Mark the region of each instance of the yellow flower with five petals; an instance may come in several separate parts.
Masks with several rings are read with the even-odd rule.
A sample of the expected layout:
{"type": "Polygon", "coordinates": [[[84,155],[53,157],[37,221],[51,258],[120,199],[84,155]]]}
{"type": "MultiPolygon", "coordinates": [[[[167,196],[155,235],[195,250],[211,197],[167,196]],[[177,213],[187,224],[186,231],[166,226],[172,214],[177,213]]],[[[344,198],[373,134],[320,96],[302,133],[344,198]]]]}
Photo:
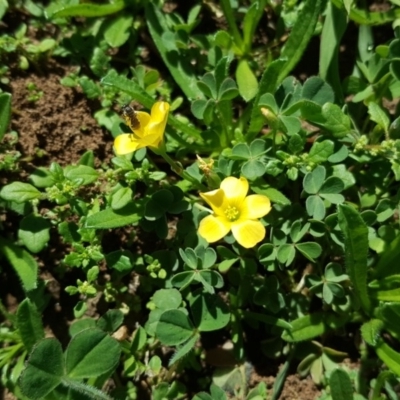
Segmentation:
{"type": "Polygon", "coordinates": [[[137,120],[137,129],[129,124],[133,133],[121,134],[116,137],[114,141],[114,147],[116,155],[121,155],[131,153],[143,147],[149,147],[158,148],[163,141],[164,133],[168,117],[170,106],[167,102],[156,102],[152,107],[150,115],[149,113],[141,111],[134,111],[134,115],[137,120]]]}
{"type": "Polygon", "coordinates": [[[216,242],[225,236],[231,231],[234,237],[239,244],[246,248],[251,248],[264,239],[266,231],[259,219],[268,214],[271,209],[271,204],[269,198],[263,195],[254,194],[247,196],[249,185],[247,179],[243,177],[239,178],[229,177],[222,181],[219,189],[204,193],[199,194],[211,207],[214,213],[201,220],[198,233],[210,243],[216,242]]]}

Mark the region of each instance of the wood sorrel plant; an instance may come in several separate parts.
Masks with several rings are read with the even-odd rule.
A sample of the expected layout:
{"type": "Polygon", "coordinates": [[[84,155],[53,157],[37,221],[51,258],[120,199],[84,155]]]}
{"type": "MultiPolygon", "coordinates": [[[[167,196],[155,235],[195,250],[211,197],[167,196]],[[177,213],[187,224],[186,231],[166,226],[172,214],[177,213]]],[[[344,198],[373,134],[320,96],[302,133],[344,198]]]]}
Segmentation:
{"type": "MultiPolygon", "coordinates": [[[[321,390],[319,400],[395,399],[400,373],[400,240],[399,229],[400,131],[399,127],[400,45],[398,26],[387,40],[375,44],[373,26],[395,21],[400,15],[396,2],[388,12],[376,13],[361,9],[351,2],[310,0],[272,4],[262,0],[189,4],[178,1],[176,10],[165,11],[167,3],[143,1],[129,2],[65,4],[51,1],[45,9],[27,2],[24,6],[39,28],[45,19],[60,35],[50,48],[73,64],[86,66],[61,79],[65,86],[79,87],[88,98],[98,100],[97,121],[111,133],[115,155],[110,161],[98,160],[93,151],[86,151],[75,165],[54,160],[42,167],[31,154],[29,171],[24,171],[25,154],[18,165],[14,134],[9,140],[8,126],[13,117],[10,93],[0,93],[1,170],[22,172],[17,179],[8,172],[0,191],[2,222],[0,237],[1,277],[17,276],[21,288],[16,311],[8,310],[2,293],[0,333],[0,362],[2,385],[20,399],[279,399],[287,374],[295,368],[302,377],[309,375],[321,390]],[[62,338],[50,318],[49,274],[73,304],[69,308],[64,296],[59,296],[66,335],[62,338]],[[303,55],[313,35],[320,37],[318,77],[310,73],[299,81],[296,63],[317,58],[303,55]],[[343,35],[351,21],[358,23],[357,61],[343,69],[338,48],[351,46],[343,35]],[[273,387],[251,386],[249,377],[268,363],[277,367],[273,387]],[[341,363],[348,354],[357,360],[354,370],[341,363]],[[211,24],[217,17],[225,21],[227,29],[211,24]],[[144,46],[153,57],[142,59],[144,46]],[[228,363],[217,355],[228,353],[228,363]]],[[[9,44],[5,53],[19,56],[27,29],[21,29],[17,48],[5,35],[0,42],[9,44]]],[[[15,4],[0,3],[0,16],[19,11],[15,4]]]]}

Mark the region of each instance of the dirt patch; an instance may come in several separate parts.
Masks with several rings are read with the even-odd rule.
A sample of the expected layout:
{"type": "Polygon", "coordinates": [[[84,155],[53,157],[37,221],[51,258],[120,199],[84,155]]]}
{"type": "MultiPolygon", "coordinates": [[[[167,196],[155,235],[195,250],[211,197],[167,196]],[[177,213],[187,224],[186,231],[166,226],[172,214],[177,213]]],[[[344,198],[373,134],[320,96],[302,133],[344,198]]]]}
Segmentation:
{"type": "Polygon", "coordinates": [[[77,162],[82,154],[88,150],[92,150],[96,158],[102,161],[112,156],[112,136],[100,127],[92,115],[101,105],[94,102],[90,102],[79,89],[62,86],[60,82],[61,78],[67,75],[68,69],[62,66],[52,63],[51,67],[41,75],[28,73],[13,77],[10,84],[12,96],[13,114],[11,128],[17,131],[20,137],[18,146],[24,160],[30,162],[34,161],[35,166],[48,166],[53,160],[64,166],[65,165],[77,162]]]}
{"type": "Polygon", "coordinates": [[[283,390],[279,400],[312,400],[317,399],[320,394],[320,392],[310,377],[302,379],[297,375],[291,375],[286,378],[283,390]]]}

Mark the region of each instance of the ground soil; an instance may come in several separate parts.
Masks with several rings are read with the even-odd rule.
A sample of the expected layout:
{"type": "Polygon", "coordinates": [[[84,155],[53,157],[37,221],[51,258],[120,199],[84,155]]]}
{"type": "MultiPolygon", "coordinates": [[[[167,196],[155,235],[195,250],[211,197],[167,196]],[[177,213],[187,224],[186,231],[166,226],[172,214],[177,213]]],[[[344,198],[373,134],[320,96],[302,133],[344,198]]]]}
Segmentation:
{"type": "Polygon", "coordinates": [[[22,159],[36,166],[42,165],[47,166],[53,161],[63,165],[76,163],[84,152],[92,150],[97,160],[102,162],[110,158],[112,151],[112,137],[107,131],[99,126],[93,117],[93,113],[101,107],[97,102],[89,101],[78,88],[61,86],[60,79],[68,74],[69,69],[52,61],[41,75],[33,74],[28,72],[19,74],[11,79],[10,87],[12,95],[12,108],[13,114],[11,129],[17,131],[20,138],[18,147],[22,154],[22,159]],[[28,87],[35,84],[36,91],[43,93],[37,101],[28,100],[31,93],[28,87]]]}

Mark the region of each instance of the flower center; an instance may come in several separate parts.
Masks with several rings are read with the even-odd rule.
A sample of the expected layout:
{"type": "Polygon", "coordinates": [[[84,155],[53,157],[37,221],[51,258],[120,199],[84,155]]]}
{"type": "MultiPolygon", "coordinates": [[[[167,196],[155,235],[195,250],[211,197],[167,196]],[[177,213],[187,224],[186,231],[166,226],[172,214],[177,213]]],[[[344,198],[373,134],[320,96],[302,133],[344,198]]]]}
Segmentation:
{"type": "Polygon", "coordinates": [[[239,217],[240,213],[238,209],[234,206],[228,206],[224,211],[224,213],[227,219],[231,222],[232,222],[236,221],[239,217]]]}

